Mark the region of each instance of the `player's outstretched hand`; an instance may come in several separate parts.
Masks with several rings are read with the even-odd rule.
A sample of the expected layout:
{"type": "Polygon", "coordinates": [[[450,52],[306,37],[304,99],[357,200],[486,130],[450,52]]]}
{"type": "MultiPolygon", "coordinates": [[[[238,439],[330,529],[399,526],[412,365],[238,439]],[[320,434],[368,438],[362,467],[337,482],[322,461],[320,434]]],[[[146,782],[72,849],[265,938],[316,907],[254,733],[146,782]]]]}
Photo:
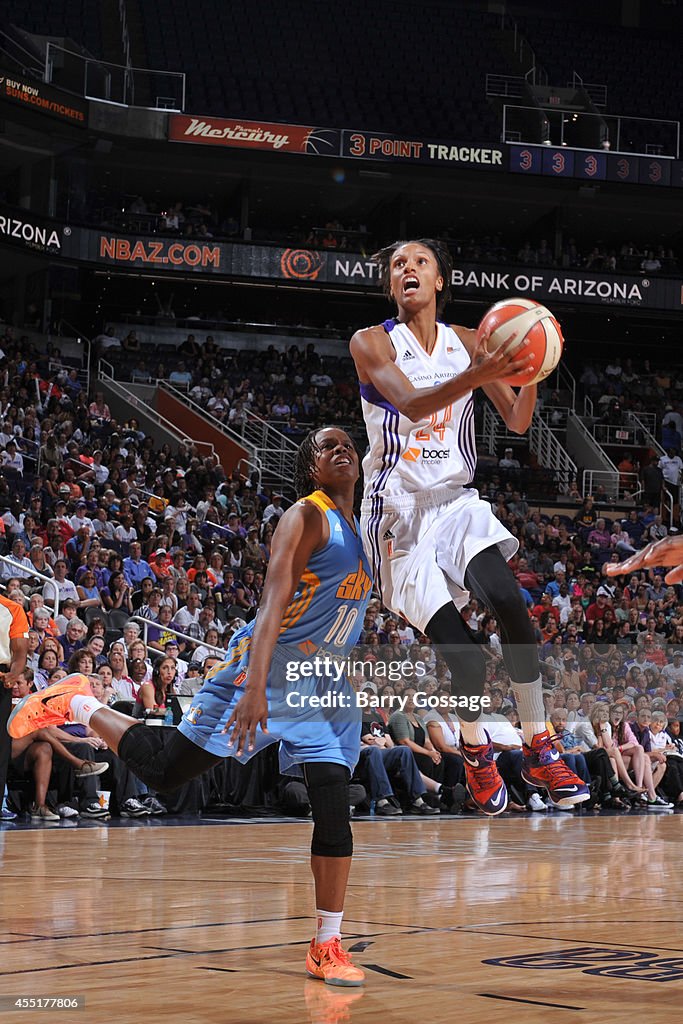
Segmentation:
{"type": "Polygon", "coordinates": [[[665,577],[665,582],[670,585],[683,582],[683,535],[676,535],[667,537],[659,541],[651,543],[621,563],[610,563],[606,568],[607,576],[616,576],[626,574],[643,568],[666,567],[674,567],[665,577]]]}
{"type": "Polygon", "coordinates": [[[505,344],[501,345],[493,352],[488,352],[487,348],[490,332],[485,332],[478,340],[471,357],[472,368],[475,375],[474,387],[479,387],[504,378],[513,386],[521,386],[528,382],[529,365],[533,358],[531,354],[523,355],[522,350],[530,343],[526,339],[519,341],[515,331],[505,344]]]}
{"type": "Polygon", "coordinates": [[[246,746],[247,752],[253,751],[255,743],[257,729],[259,725],[263,732],[267,734],[268,704],[264,691],[245,689],[244,694],[236,706],[222,733],[228,733],[232,730],[229,740],[229,746],[237,746],[236,753],[237,757],[241,756],[246,746]]]}

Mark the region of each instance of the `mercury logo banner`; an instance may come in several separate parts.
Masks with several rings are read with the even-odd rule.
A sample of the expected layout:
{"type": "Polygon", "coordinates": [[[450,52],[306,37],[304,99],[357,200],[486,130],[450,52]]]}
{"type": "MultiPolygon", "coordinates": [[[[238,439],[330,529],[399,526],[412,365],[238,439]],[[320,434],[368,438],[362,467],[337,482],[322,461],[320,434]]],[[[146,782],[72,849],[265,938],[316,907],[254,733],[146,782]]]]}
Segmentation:
{"type": "Polygon", "coordinates": [[[236,119],[179,115],[170,115],[168,137],[170,141],[253,149],[281,152],[285,151],[315,155],[339,155],[340,133],[335,129],[277,123],[255,122],[236,119]]]}

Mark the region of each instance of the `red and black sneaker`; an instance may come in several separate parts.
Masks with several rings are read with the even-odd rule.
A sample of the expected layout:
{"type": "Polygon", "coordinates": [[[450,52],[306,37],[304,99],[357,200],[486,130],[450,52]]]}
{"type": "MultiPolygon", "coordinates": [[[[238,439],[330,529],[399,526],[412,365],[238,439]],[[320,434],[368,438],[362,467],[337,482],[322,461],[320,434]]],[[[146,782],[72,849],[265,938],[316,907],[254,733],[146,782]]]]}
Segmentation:
{"type": "Polygon", "coordinates": [[[465,766],[467,788],[474,802],[481,811],[491,816],[498,815],[507,809],[508,795],[506,787],[497,769],[493,755],[493,747],[487,732],[487,743],[479,745],[469,745],[460,740],[460,748],[465,766]]]}
{"type": "Polygon", "coordinates": [[[568,767],[553,744],[549,732],[545,731],[534,736],[531,745],[523,744],[523,761],[521,771],[522,777],[529,785],[546,789],[555,804],[566,807],[586,801],[590,799],[590,788],[568,767]]]}

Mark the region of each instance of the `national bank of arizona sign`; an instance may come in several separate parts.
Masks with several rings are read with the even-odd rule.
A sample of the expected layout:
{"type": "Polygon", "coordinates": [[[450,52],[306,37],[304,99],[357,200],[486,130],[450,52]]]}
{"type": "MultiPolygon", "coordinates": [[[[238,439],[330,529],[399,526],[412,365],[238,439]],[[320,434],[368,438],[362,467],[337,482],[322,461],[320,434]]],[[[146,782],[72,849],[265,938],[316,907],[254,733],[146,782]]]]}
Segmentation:
{"type": "MultiPolygon", "coordinates": [[[[657,309],[680,310],[683,306],[683,281],[655,277],[613,274],[602,275],[588,272],[545,269],[532,270],[522,267],[507,266],[501,269],[481,264],[459,264],[452,272],[452,291],[455,299],[459,295],[503,298],[515,295],[525,295],[538,300],[556,300],[612,306],[627,306],[657,309]]],[[[378,267],[369,260],[356,256],[325,253],[330,271],[334,272],[325,279],[343,283],[367,285],[378,282],[378,267]]]]}

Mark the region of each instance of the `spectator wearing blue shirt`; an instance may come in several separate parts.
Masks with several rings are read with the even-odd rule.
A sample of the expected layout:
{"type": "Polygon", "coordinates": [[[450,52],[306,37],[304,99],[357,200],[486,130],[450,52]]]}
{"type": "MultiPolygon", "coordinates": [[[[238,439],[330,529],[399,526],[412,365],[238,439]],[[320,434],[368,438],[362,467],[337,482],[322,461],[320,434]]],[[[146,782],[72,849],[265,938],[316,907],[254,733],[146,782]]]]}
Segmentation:
{"type": "Polygon", "coordinates": [[[560,587],[565,581],[565,574],[562,570],[555,573],[555,578],[549,582],[545,588],[545,592],[551,595],[553,599],[560,594],[560,587]]]}
{"type": "Polygon", "coordinates": [[[139,588],[143,579],[149,577],[154,580],[155,576],[146,560],[142,559],[141,554],[141,546],[139,542],[133,541],[130,545],[130,552],[128,557],[123,560],[123,567],[124,575],[129,586],[135,589],[139,588]]]}

